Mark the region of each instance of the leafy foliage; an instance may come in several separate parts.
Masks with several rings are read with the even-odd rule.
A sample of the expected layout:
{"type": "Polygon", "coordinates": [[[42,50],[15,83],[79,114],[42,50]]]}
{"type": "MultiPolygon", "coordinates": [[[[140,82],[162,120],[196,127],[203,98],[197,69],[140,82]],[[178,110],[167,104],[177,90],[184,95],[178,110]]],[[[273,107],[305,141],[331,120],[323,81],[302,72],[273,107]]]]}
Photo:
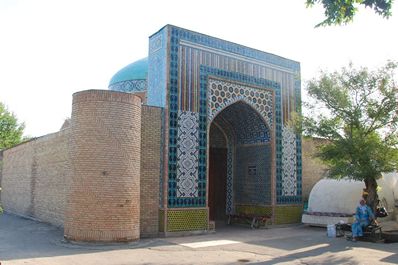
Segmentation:
{"type": "Polygon", "coordinates": [[[311,7],[317,4],[321,3],[324,8],[324,12],[326,19],[320,23],[315,27],[338,24],[337,25],[345,24],[352,21],[358,9],[357,7],[360,6],[368,7],[374,10],[375,13],[387,18],[391,17],[391,9],[393,0],[340,0],[336,1],[324,0],[306,0],[307,7],[311,7]]]}
{"type": "Polygon", "coordinates": [[[9,112],[2,102],[0,102],[0,150],[11,147],[21,142],[24,128],[24,123],[18,123],[17,119],[14,114],[9,112]]]}
{"type": "Polygon", "coordinates": [[[389,172],[398,168],[398,88],[394,78],[398,64],[390,62],[376,71],[370,71],[366,68],[354,69],[352,65],[347,68],[343,68],[341,72],[328,73],[322,72],[319,78],[311,80],[307,86],[307,92],[314,102],[306,104],[312,112],[301,121],[304,134],[329,139],[328,143],[321,147],[318,155],[329,167],[328,175],[332,178],[338,178],[348,177],[352,179],[364,181],[371,194],[375,194],[371,201],[377,200],[376,179],[380,177],[382,172],[389,172]]]}

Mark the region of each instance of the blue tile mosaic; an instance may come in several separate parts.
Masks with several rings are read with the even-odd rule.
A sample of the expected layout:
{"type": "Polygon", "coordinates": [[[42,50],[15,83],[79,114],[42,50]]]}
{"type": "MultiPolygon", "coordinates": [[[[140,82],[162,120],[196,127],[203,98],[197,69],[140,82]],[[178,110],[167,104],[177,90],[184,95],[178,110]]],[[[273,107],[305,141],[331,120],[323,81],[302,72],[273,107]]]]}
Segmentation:
{"type": "Polygon", "coordinates": [[[284,125],[282,133],[283,142],[282,149],[282,163],[283,167],[282,188],[282,196],[293,196],[297,195],[297,158],[296,153],[297,155],[296,140],[296,135],[293,129],[284,125]]]}
{"type": "Polygon", "coordinates": [[[147,104],[151,106],[166,107],[167,83],[167,38],[167,27],[161,31],[151,36],[149,40],[149,46],[148,69],[148,79],[147,104]]]}
{"type": "Polygon", "coordinates": [[[181,28],[169,25],[171,29],[171,33],[174,38],[172,40],[176,45],[180,39],[188,40],[188,41],[196,43],[213,48],[218,49],[248,57],[256,60],[260,60],[268,63],[282,67],[288,68],[296,71],[300,71],[300,65],[298,62],[291,60],[272,54],[246,47],[245,46],[223,40],[198,33],[181,28]]]}
{"type": "Polygon", "coordinates": [[[177,152],[177,157],[178,161],[177,166],[177,197],[198,197],[198,162],[199,158],[198,145],[199,140],[198,135],[199,115],[197,113],[186,111],[180,111],[178,114],[178,121],[177,152]]]}
{"type": "Polygon", "coordinates": [[[271,149],[270,145],[250,145],[248,146],[241,146],[237,147],[236,156],[236,161],[240,161],[235,165],[234,188],[234,199],[236,204],[253,205],[271,205],[271,199],[271,149]]]}
{"type": "Polygon", "coordinates": [[[109,89],[114,91],[129,92],[141,92],[146,90],[147,88],[147,83],[146,79],[142,79],[144,80],[129,80],[116,83],[109,86],[109,89]]]}
{"type": "MultiPolygon", "coordinates": [[[[275,93],[275,106],[280,108],[280,104],[277,103],[280,101],[280,87],[278,83],[269,80],[261,79],[243,75],[239,73],[230,73],[223,70],[218,69],[204,66],[201,66],[200,71],[201,76],[200,81],[201,79],[201,92],[207,91],[209,82],[208,83],[209,78],[219,78],[223,77],[228,76],[230,81],[233,82],[243,83],[248,86],[256,87],[260,90],[261,88],[266,91],[270,90],[275,93]]],[[[233,199],[231,191],[228,195],[228,186],[231,185],[230,188],[232,188],[232,174],[227,176],[227,198],[233,199]]],[[[280,115],[281,111],[279,111],[279,116],[274,117],[276,127],[281,124],[281,119],[280,115]]],[[[201,106],[205,112],[202,113],[207,113],[206,107],[207,107],[206,101],[204,101],[201,106]]],[[[232,212],[232,206],[233,202],[227,202],[227,211],[228,207],[232,212]]],[[[281,139],[281,133],[276,132],[276,139],[281,139]]],[[[201,121],[204,123],[208,123],[210,118],[208,116],[206,121],[201,121]]],[[[263,142],[269,141],[270,138],[262,138],[265,140],[263,142]]],[[[207,148],[205,144],[199,148],[207,148]]],[[[245,89],[241,92],[245,95],[245,89]]],[[[206,95],[206,92],[201,94],[206,95]]],[[[260,122],[263,124],[265,122],[260,122]]],[[[202,172],[205,174],[207,172],[202,172]]],[[[267,131],[269,131],[267,127],[267,131]]],[[[206,131],[203,132],[206,133],[206,131]]]]}
{"type": "Polygon", "coordinates": [[[262,116],[269,127],[273,127],[273,94],[272,90],[259,89],[244,85],[230,82],[224,80],[220,80],[209,78],[208,81],[208,120],[211,121],[217,114],[228,106],[240,101],[245,102],[256,110],[262,116]]]}
{"type": "Polygon", "coordinates": [[[266,143],[270,142],[271,137],[269,128],[267,127],[262,118],[257,112],[253,112],[253,108],[249,105],[243,101],[239,101],[234,104],[227,107],[221,112],[224,118],[234,129],[236,140],[236,144],[242,145],[247,144],[266,143]]]}
{"type": "MultiPolygon", "coordinates": [[[[234,60],[240,56],[273,65],[299,74],[300,68],[299,63],[282,57],[252,49],[244,46],[214,38],[208,36],[169,25],[151,37],[150,51],[154,55],[152,67],[157,68],[156,74],[148,73],[149,79],[153,79],[153,84],[160,84],[151,88],[151,82],[148,80],[148,103],[157,106],[165,106],[167,101],[169,116],[168,125],[169,135],[169,150],[168,154],[169,166],[168,176],[169,180],[168,191],[168,207],[201,207],[206,206],[206,158],[208,115],[207,88],[208,77],[213,76],[225,80],[231,80],[245,85],[271,89],[275,94],[273,105],[274,115],[269,114],[267,125],[274,126],[276,141],[276,182],[277,203],[301,203],[301,142],[296,140],[297,180],[297,196],[282,196],[282,158],[283,154],[282,145],[282,132],[283,128],[282,109],[282,97],[280,84],[263,78],[256,77],[254,72],[245,74],[251,66],[244,67],[242,71],[237,63],[236,71],[226,70],[230,65],[221,65],[217,67],[218,61],[224,61],[220,55],[214,55],[211,49],[223,50],[225,55],[230,53],[234,60]],[[197,197],[177,198],[177,167],[178,161],[177,152],[178,111],[189,111],[199,113],[199,126],[198,134],[199,138],[198,177],[198,192],[197,197]],[[208,51],[201,50],[199,46],[208,47],[208,51]],[[166,49],[167,38],[169,38],[169,45],[166,49]],[[159,35],[163,36],[161,41],[157,39],[159,35]],[[182,41],[187,41],[185,45],[181,45],[182,41]],[[190,43],[195,43],[193,47],[189,47],[190,43]],[[190,58],[188,62],[185,58],[190,58]],[[183,67],[184,62],[187,66],[183,67]]],[[[300,81],[295,83],[296,99],[300,89],[300,81]]],[[[259,135],[258,138],[269,139],[269,135],[259,135]]],[[[258,68],[255,64],[252,70],[259,72],[258,68]]],[[[253,135],[242,138],[252,139],[253,135]]]]}

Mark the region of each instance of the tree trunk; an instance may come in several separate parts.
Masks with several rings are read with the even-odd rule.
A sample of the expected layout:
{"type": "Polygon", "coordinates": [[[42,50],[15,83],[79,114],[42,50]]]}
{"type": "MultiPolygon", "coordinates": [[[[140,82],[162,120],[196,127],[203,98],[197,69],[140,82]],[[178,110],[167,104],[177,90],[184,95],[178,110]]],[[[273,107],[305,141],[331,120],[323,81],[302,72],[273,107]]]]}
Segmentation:
{"type": "Polygon", "coordinates": [[[366,179],[365,181],[367,196],[364,196],[368,206],[372,209],[373,213],[376,214],[376,210],[379,201],[377,191],[377,184],[376,179],[372,178],[368,178],[370,179],[366,179]]]}

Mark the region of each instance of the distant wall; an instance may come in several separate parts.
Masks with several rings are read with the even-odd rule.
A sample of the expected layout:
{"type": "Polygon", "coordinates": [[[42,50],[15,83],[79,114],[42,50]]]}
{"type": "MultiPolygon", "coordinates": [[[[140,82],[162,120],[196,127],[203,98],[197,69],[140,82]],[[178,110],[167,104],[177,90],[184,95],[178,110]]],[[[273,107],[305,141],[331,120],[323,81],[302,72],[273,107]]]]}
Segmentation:
{"type": "Polygon", "coordinates": [[[319,180],[323,178],[325,173],[326,167],[319,159],[314,157],[317,151],[317,147],[321,144],[326,142],[328,140],[317,138],[304,138],[303,136],[302,143],[302,191],[303,201],[307,201],[310,193],[313,187],[319,180]]]}
{"type": "Polygon", "coordinates": [[[47,135],[30,141],[9,149],[4,150],[3,154],[1,187],[2,185],[2,203],[5,210],[20,215],[33,217],[58,226],[62,226],[64,222],[64,210],[66,206],[67,196],[69,191],[71,176],[68,150],[69,128],[59,132],[47,135]]]}
{"type": "Polygon", "coordinates": [[[141,177],[140,186],[141,214],[140,218],[141,236],[144,237],[148,237],[157,236],[159,231],[159,198],[160,176],[160,167],[162,120],[162,108],[146,106],[142,106],[141,147],[141,177]]]}

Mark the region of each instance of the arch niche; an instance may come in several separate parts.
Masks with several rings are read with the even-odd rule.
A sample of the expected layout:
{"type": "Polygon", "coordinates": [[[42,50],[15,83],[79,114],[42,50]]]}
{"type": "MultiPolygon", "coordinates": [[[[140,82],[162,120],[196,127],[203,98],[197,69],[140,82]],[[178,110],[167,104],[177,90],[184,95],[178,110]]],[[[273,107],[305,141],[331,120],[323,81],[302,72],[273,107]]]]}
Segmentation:
{"type": "Polygon", "coordinates": [[[236,213],[238,207],[254,206],[270,206],[272,202],[272,158],[271,131],[267,123],[255,108],[244,100],[239,100],[220,111],[215,116],[210,122],[209,130],[208,161],[208,195],[209,217],[210,221],[220,221],[226,219],[229,213],[236,213]]]}

